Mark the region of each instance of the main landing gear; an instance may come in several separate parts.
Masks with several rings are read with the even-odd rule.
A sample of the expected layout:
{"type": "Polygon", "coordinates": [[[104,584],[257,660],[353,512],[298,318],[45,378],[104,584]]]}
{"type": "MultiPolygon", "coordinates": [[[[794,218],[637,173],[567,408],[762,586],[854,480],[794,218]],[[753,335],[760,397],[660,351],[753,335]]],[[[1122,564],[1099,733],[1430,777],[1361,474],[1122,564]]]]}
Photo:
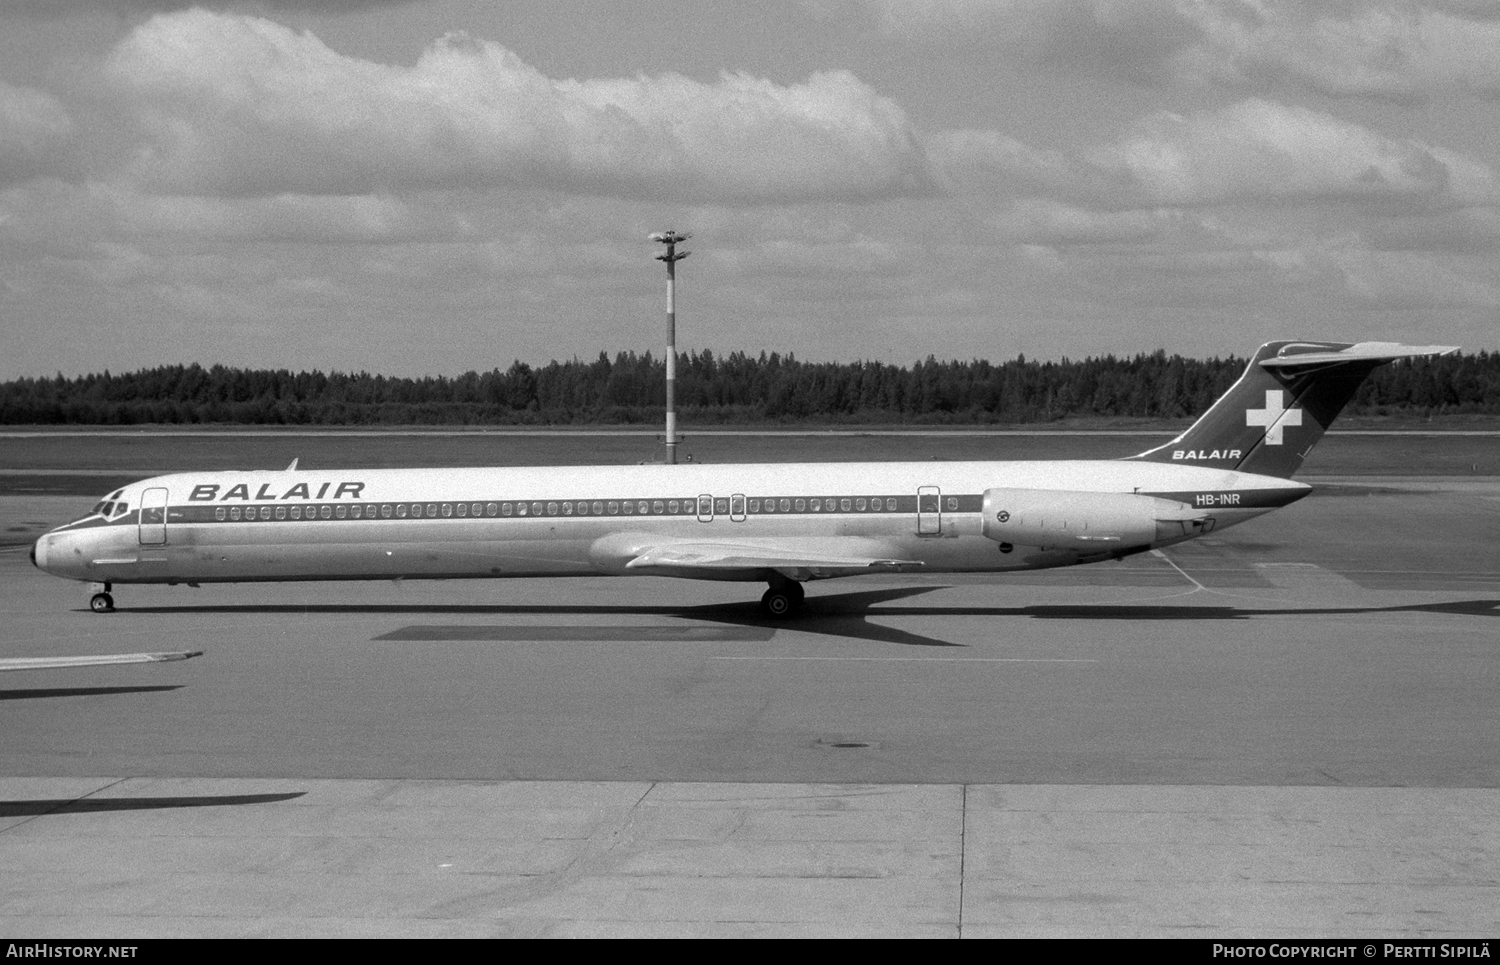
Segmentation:
{"type": "Polygon", "coordinates": [[[780,580],[771,582],[770,587],[761,598],[761,606],[768,616],[779,619],[791,615],[804,601],[804,592],[801,583],[790,580],[780,580]]]}
{"type": "Polygon", "coordinates": [[[114,612],[114,602],[110,592],[112,588],[111,584],[106,582],[103,586],[103,590],[94,594],[89,601],[90,609],[96,613],[107,613],[114,612]]]}

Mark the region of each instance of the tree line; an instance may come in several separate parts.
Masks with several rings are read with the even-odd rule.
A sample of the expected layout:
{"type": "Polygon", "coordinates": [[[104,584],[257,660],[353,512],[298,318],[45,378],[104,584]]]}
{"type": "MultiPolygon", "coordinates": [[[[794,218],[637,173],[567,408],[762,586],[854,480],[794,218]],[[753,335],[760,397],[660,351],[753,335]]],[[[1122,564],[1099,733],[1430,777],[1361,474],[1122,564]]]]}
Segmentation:
{"type": "MultiPolygon", "coordinates": [[[[404,378],[358,373],[246,369],[222,366],[170,365],[127,373],[18,379],[0,384],[0,424],[512,425],[525,424],[647,424],[661,422],[664,407],[665,360],[628,352],[534,367],[518,360],[508,368],[450,376],[404,378]]],[[[806,362],[778,353],[716,355],[707,350],[678,354],[676,398],[681,419],[699,424],[770,423],[852,423],[992,424],[1042,422],[1074,417],[1180,418],[1202,412],[1238,378],[1246,363],[1242,358],[1191,359],[1164,353],[1054,361],[939,361],[932,357],[907,367],[878,362],[806,362]]],[[[1480,352],[1391,364],[1374,371],[1350,407],[1358,414],[1500,413],[1500,353],[1480,352]]]]}

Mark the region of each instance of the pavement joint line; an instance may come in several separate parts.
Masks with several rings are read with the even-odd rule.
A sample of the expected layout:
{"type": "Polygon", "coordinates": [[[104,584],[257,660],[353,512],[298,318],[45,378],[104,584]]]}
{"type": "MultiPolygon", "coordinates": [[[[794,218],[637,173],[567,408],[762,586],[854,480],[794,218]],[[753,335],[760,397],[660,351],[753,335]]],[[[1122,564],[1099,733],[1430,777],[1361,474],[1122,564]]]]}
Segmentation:
{"type": "Polygon", "coordinates": [[[967,794],[969,785],[965,782],[960,789],[960,834],[959,851],[957,937],[961,939],[963,934],[964,889],[966,880],[966,866],[967,848],[966,843],[967,809],[967,794]]]}
{"type": "Polygon", "coordinates": [[[1208,589],[1164,554],[1164,552],[1158,549],[1153,549],[1150,554],[1162,560],[1175,570],[1198,589],[1203,590],[1208,589]]]}
{"type": "Polygon", "coordinates": [[[1100,659],[1088,658],[952,658],[933,657],[801,656],[752,655],[748,656],[708,656],[707,660],[730,661],[800,661],[833,662],[857,661],[866,662],[913,662],[946,663],[1099,663],[1100,659]]]}

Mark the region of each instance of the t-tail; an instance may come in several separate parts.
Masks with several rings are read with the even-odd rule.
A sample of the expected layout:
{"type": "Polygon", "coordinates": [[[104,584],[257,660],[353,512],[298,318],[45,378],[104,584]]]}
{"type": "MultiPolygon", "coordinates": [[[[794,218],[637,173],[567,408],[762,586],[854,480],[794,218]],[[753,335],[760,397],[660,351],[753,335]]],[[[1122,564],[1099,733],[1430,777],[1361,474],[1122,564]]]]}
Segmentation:
{"type": "Polygon", "coordinates": [[[1290,479],[1371,371],[1383,364],[1400,359],[1447,354],[1457,351],[1457,347],[1413,346],[1381,342],[1344,343],[1297,341],[1277,341],[1264,344],[1252,357],[1239,381],[1186,431],[1167,444],[1129,458],[1137,460],[1209,467],[1290,479]]]}

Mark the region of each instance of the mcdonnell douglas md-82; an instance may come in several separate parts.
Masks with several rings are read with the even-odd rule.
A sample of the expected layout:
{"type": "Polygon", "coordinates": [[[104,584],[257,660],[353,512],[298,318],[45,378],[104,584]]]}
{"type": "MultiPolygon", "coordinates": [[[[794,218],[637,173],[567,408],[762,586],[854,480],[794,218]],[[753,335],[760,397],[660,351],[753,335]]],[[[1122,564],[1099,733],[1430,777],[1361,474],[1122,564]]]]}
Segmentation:
{"type": "Polygon", "coordinates": [[[181,473],[152,478],[112,492],[83,517],[41,537],[30,554],[36,566],[51,574],[93,584],[92,610],[110,612],[114,584],[647,575],[769,584],[761,603],[772,617],[788,616],[801,604],[805,581],[881,572],[961,572],[1029,570],[1115,560],[1226,528],[1301,499],[1311,488],[1290,478],[1369,372],[1390,360],[1451,353],[1455,347],[1276,340],[1259,348],[1238,381],[1192,427],[1165,445],[1125,459],[1079,461],[712,465],[296,471],[181,473]]]}

